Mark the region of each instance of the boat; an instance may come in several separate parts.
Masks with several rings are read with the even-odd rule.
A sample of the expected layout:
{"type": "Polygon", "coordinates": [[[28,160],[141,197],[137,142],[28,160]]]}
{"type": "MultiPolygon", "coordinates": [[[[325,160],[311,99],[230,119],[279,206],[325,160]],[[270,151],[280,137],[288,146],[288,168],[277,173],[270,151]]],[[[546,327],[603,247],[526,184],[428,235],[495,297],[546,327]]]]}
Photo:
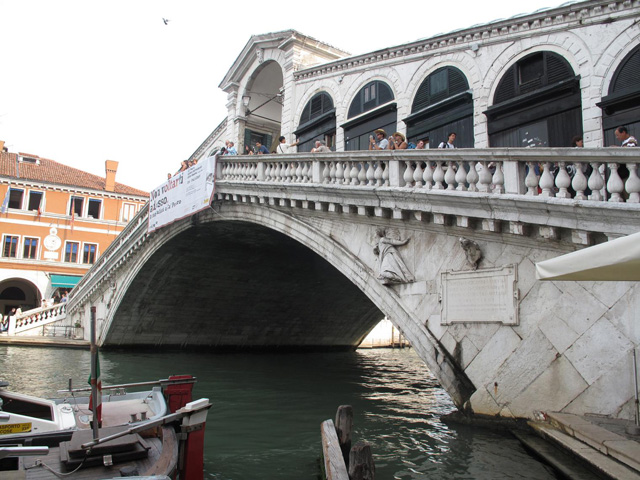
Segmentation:
{"type": "Polygon", "coordinates": [[[188,375],[179,375],[156,381],[102,387],[101,425],[93,423],[94,414],[89,407],[89,396],[82,396],[87,389],[71,389],[60,391],[66,395],[59,399],[49,400],[9,391],[6,384],[0,383],[0,478],[35,479],[53,479],[62,476],[72,479],[108,479],[122,476],[143,475],[165,476],[182,480],[201,480],[203,476],[204,427],[209,403],[208,399],[192,400],[191,390],[196,379],[188,375]],[[128,393],[128,389],[144,387],[142,391],[128,393]]]}
{"type": "MultiPolygon", "coordinates": [[[[92,415],[88,396],[82,394],[90,390],[85,388],[61,390],[57,393],[66,395],[58,399],[46,399],[10,391],[6,383],[0,382],[0,411],[10,416],[4,420],[0,420],[0,437],[4,440],[41,433],[91,428],[92,415]]],[[[155,381],[115,385],[103,388],[102,401],[102,426],[111,427],[128,424],[133,424],[146,420],[153,420],[165,415],[171,411],[177,410],[178,403],[183,406],[190,401],[192,385],[197,379],[188,375],[181,375],[155,381]],[[129,392],[130,388],[145,387],[143,391],[129,392]],[[170,401],[175,404],[172,410],[168,407],[170,401]]]]}

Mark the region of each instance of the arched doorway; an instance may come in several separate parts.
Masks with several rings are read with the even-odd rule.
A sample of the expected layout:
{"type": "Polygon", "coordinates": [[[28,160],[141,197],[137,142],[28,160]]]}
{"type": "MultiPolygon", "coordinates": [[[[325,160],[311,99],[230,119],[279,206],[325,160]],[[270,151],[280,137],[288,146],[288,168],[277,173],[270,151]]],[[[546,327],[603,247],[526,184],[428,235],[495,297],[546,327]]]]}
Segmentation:
{"type": "Polygon", "coordinates": [[[356,95],[349,108],[347,118],[350,119],[343,125],[346,151],[361,150],[368,150],[369,137],[375,129],[383,128],[389,136],[396,130],[397,120],[397,108],[391,88],[385,83],[381,81],[372,81],[365,85],[356,95]]]}
{"type": "Polygon", "coordinates": [[[316,140],[324,140],[329,148],[335,151],[336,119],[336,111],[333,100],[329,94],[325,92],[319,92],[313,96],[305,106],[300,117],[298,127],[294,133],[299,141],[298,148],[298,152],[310,152],[313,147],[316,140]]]}
{"type": "Polygon", "coordinates": [[[582,114],[580,88],[580,77],[576,75],[568,62],[561,56],[551,51],[540,51],[525,56],[508,69],[501,79],[494,95],[493,105],[484,112],[488,119],[489,143],[491,147],[570,147],[573,136],[582,135],[582,114]]]}
{"type": "Polygon", "coordinates": [[[618,144],[614,134],[615,129],[619,126],[626,126],[630,133],[637,138],[640,134],[640,45],[638,45],[624,58],[614,73],[607,95],[597,104],[603,111],[604,146],[618,144]]]}
{"type": "Polygon", "coordinates": [[[456,132],[456,147],[465,148],[472,148],[474,144],[473,113],[473,97],[466,77],[459,69],[452,66],[445,66],[434,71],[421,84],[412,103],[411,115],[403,120],[407,126],[407,138],[414,143],[421,139],[430,138],[429,146],[435,149],[441,141],[446,141],[450,132],[456,132]]]}
{"type": "Polygon", "coordinates": [[[245,125],[244,136],[244,144],[254,147],[257,141],[266,146],[270,152],[274,152],[281,129],[282,111],[282,105],[284,100],[283,75],[280,65],[274,61],[266,61],[254,73],[241,99],[244,110],[245,125]]]}
{"type": "Polygon", "coordinates": [[[5,314],[10,312],[12,308],[20,308],[24,311],[41,306],[41,295],[38,289],[34,284],[27,280],[15,278],[0,282],[0,313],[5,314]]]}

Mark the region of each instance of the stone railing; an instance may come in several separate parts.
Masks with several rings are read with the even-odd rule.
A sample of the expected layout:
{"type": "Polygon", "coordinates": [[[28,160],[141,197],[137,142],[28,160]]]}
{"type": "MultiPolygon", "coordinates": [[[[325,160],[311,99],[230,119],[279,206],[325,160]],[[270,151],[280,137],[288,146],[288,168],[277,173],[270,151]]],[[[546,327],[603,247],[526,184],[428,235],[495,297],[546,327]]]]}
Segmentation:
{"type": "Polygon", "coordinates": [[[8,333],[10,335],[18,335],[28,331],[34,331],[33,334],[41,334],[33,330],[55,322],[59,322],[66,319],[66,303],[61,303],[48,307],[43,307],[30,310],[12,317],[13,321],[10,322],[8,333]]]}
{"type": "Polygon", "coordinates": [[[281,156],[247,156],[221,157],[218,167],[218,181],[347,186],[368,188],[391,187],[420,190],[452,190],[462,192],[482,192],[500,195],[505,193],[579,200],[640,203],[640,179],[637,174],[640,161],[640,149],[553,149],[536,149],[495,149],[411,150],[388,152],[346,152],[338,154],[300,154],[281,156]],[[622,177],[620,171],[623,166],[626,171],[622,177]]]}

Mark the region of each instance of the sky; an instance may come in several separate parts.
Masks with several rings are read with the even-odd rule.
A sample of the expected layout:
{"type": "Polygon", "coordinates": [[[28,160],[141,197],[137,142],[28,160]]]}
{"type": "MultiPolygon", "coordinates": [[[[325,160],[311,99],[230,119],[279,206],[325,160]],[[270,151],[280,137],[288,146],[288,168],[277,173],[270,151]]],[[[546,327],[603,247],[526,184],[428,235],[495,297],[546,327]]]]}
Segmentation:
{"type": "Polygon", "coordinates": [[[324,0],[318,3],[283,0],[268,4],[254,0],[232,3],[197,0],[0,0],[0,137],[11,152],[32,153],[103,177],[105,160],[118,160],[117,182],[148,191],[162,183],[168,173],[177,171],[180,161],[189,157],[226,116],[226,94],[217,87],[252,35],[293,29],[356,55],[468,27],[560,5],[559,0],[532,0],[524,3],[511,0],[457,0],[453,4],[407,0],[401,3],[324,0]]]}

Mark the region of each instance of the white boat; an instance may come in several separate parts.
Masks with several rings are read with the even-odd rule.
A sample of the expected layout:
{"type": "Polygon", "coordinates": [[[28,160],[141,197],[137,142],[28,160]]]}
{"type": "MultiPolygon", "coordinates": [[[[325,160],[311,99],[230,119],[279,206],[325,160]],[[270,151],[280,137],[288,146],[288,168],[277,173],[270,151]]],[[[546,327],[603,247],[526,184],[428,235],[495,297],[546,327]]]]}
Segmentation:
{"type": "Polygon", "coordinates": [[[102,426],[92,429],[92,414],[88,404],[88,397],[75,395],[87,389],[63,391],[69,394],[60,399],[50,400],[8,391],[5,384],[0,387],[0,478],[39,479],[57,479],[61,475],[71,479],[105,479],[128,475],[164,475],[182,480],[201,480],[203,476],[204,427],[209,403],[208,398],[191,402],[191,391],[195,378],[188,376],[180,376],[158,381],[103,387],[102,404],[102,426]],[[125,388],[145,386],[145,391],[127,393],[125,388]]]}
{"type": "MultiPolygon", "coordinates": [[[[91,428],[92,413],[89,407],[89,397],[81,395],[89,389],[74,389],[58,391],[67,395],[59,399],[45,399],[10,391],[6,383],[0,382],[0,437],[3,440],[34,434],[91,428]]],[[[168,414],[169,408],[164,393],[167,387],[175,385],[187,385],[195,383],[196,379],[189,376],[180,376],[154,382],[148,382],[108,386],[102,387],[102,427],[111,427],[137,423],[147,420],[154,420],[168,414]],[[152,387],[143,391],[130,392],[126,390],[138,387],[152,387]]],[[[167,394],[171,395],[171,387],[167,394]]]]}

